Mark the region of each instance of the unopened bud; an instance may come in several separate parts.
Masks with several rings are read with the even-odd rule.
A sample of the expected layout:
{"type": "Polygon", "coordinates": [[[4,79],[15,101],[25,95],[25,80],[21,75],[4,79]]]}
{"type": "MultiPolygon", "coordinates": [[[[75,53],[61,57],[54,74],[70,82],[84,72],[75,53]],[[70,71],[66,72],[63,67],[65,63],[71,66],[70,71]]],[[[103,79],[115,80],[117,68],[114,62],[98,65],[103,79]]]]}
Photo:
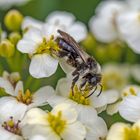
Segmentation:
{"type": "Polygon", "coordinates": [[[14,31],[18,31],[20,29],[22,21],[23,21],[23,16],[19,11],[15,10],[10,10],[6,15],[4,20],[5,26],[9,29],[7,30],[14,31]]]}
{"type": "Polygon", "coordinates": [[[10,41],[5,39],[6,40],[2,40],[0,44],[0,55],[4,57],[8,57],[6,58],[13,56],[15,51],[15,47],[14,46],[10,41]]]}
{"type": "Polygon", "coordinates": [[[20,39],[21,39],[21,35],[17,32],[13,32],[9,35],[9,39],[15,46],[20,39]]]}

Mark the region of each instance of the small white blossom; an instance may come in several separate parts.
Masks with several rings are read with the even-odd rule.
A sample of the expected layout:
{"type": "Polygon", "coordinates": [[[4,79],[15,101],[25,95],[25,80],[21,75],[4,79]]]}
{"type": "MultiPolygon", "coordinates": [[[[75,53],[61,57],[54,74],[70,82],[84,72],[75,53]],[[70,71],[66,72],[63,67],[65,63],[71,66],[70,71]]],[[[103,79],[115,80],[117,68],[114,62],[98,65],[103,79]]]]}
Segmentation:
{"type": "Polygon", "coordinates": [[[43,87],[41,88],[37,91],[34,94],[29,91],[31,90],[27,90],[24,92],[23,88],[23,84],[20,80],[16,85],[14,89],[12,85],[5,81],[5,79],[1,79],[0,82],[0,87],[4,89],[5,91],[9,96],[5,96],[0,98],[0,111],[1,115],[5,114],[9,114],[9,112],[13,112],[13,114],[17,112],[21,112],[24,116],[24,113],[28,110],[33,107],[40,106],[41,106],[47,103],[47,100],[53,96],[54,89],[52,87],[48,86],[43,87]]]}
{"type": "Polygon", "coordinates": [[[1,140],[10,140],[8,139],[17,140],[24,140],[24,136],[22,134],[22,127],[23,127],[22,123],[23,117],[25,114],[24,114],[19,110],[13,111],[15,110],[9,112],[5,112],[3,115],[3,112],[0,112],[0,136],[1,140]]]}
{"type": "Polygon", "coordinates": [[[56,106],[55,106],[51,112],[47,113],[40,109],[36,108],[32,109],[29,111],[27,113],[24,119],[24,122],[26,125],[24,130],[23,133],[26,137],[26,138],[30,138],[34,137],[31,135],[38,135],[33,138],[34,139],[36,139],[36,137],[41,137],[42,139],[49,140],[62,140],[60,139],[69,140],[84,140],[84,139],[86,135],[86,130],[84,126],[78,121],[77,120],[78,115],[75,109],[73,109],[69,104],[65,104],[63,103],[56,106]],[[31,133],[28,131],[27,130],[28,126],[30,128],[32,133],[31,133]]]}
{"type": "Polygon", "coordinates": [[[36,28],[30,28],[24,35],[22,40],[19,41],[17,45],[18,50],[22,52],[22,53],[26,53],[30,55],[31,57],[31,63],[29,69],[30,74],[34,77],[37,78],[49,77],[50,76],[56,72],[58,64],[58,60],[53,56],[52,51],[57,51],[58,47],[53,37],[57,37],[53,33],[52,29],[48,28],[46,31],[43,27],[41,30],[36,28]]]}
{"type": "Polygon", "coordinates": [[[119,106],[119,112],[121,116],[125,119],[129,121],[134,122],[138,121],[140,118],[140,87],[135,85],[131,85],[129,86],[128,86],[123,90],[122,95],[122,100],[119,106]]]}
{"type": "Polygon", "coordinates": [[[139,134],[140,128],[140,123],[139,121],[137,122],[131,126],[130,124],[120,123],[116,123],[112,125],[110,129],[107,137],[106,140],[133,140],[131,139],[135,140],[139,140],[140,136],[140,132],[139,134]]]}
{"type": "Polygon", "coordinates": [[[114,1],[114,0],[112,1],[106,1],[99,4],[96,11],[96,15],[91,18],[89,24],[90,29],[97,39],[98,40],[102,42],[108,43],[121,38],[120,35],[116,21],[117,18],[120,13],[124,12],[127,8],[126,4],[124,2],[118,1],[114,1]]]}
{"type": "Polygon", "coordinates": [[[53,28],[54,32],[57,32],[58,28],[59,29],[66,32],[72,36],[77,42],[79,42],[85,39],[87,35],[87,30],[85,25],[84,24],[84,23],[77,21],[75,21],[76,19],[74,15],[70,13],[63,11],[56,11],[51,13],[50,13],[46,19],[46,23],[48,27],[49,26],[53,28]]]}

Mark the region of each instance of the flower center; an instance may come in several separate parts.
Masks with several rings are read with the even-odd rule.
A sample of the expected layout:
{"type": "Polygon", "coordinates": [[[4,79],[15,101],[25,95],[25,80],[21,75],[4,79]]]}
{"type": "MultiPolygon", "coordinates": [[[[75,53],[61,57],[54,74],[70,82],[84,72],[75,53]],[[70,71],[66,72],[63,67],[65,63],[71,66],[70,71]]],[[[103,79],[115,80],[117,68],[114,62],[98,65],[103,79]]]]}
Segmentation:
{"type": "Polygon", "coordinates": [[[54,42],[54,37],[53,34],[49,40],[46,40],[46,38],[43,38],[43,40],[41,44],[39,46],[36,51],[36,54],[41,54],[46,53],[52,55],[53,55],[57,52],[59,51],[59,47],[55,41],[54,42]]]}
{"type": "Polygon", "coordinates": [[[30,91],[30,90],[27,89],[25,93],[22,93],[21,89],[20,91],[19,91],[17,96],[16,99],[20,102],[24,103],[24,104],[28,105],[32,103],[32,95],[30,91]]]}
{"type": "Polygon", "coordinates": [[[77,85],[75,85],[73,91],[71,90],[69,94],[69,98],[78,103],[78,104],[89,105],[90,105],[90,101],[89,98],[85,98],[89,95],[89,90],[85,90],[81,91],[79,90],[77,85]]]}
{"type": "Polygon", "coordinates": [[[51,128],[55,131],[55,134],[56,132],[59,136],[64,130],[66,125],[66,120],[63,120],[62,117],[62,113],[60,110],[56,116],[51,114],[52,113],[48,113],[48,118],[47,118],[51,128]]]}
{"type": "Polygon", "coordinates": [[[125,128],[125,133],[124,138],[125,136],[124,140],[139,140],[140,136],[140,129],[139,128],[135,126],[136,127],[129,128],[125,128]]]}
{"type": "Polygon", "coordinates": [[[123,97],[125,97],[129,95],[137,96],[137,93],[134,87],[128,87],[130,88],[122,93],[123,97]]]}
{"type": "Polygon", "coordinates": [[[2,126],[4,129],[14,134],[22,136],[21,135],[21,130],[19,126],[19,123],[22,121],[18,120],[17,122],[14,122],[13,117],[10,117],[10,119],[8,121],[3,123],[2,126]]]}

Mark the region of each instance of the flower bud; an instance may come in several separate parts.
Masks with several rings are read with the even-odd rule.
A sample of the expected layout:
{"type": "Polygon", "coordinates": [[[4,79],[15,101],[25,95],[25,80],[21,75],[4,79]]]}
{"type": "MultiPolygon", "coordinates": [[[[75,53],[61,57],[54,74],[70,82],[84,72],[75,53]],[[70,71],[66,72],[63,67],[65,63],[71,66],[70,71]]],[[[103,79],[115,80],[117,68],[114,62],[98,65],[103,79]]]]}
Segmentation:
{"type": "Polygon", "coordinates": [[[2,40],[0,44],[0,55],[7,58],[13,56],[15,51],[15,47],[14,46],[10,41],[5,39],[6,40],[2,40]]]}
{"type": "Polygon", "coordinates": [[[4,19],[5,26],[9,29],[7,30],[14,31],[18,31],[20,29],[22,21],[23,21],[23,16],[19,11],[15,10],[10,10],[6,15],[4,19]]]}
{"type": "Polygon", "coordinates": [[[9,35],[9,39],[15,46],[20,39],[21,39],[21,35],[17,32],[13,32],[9,35]]]}

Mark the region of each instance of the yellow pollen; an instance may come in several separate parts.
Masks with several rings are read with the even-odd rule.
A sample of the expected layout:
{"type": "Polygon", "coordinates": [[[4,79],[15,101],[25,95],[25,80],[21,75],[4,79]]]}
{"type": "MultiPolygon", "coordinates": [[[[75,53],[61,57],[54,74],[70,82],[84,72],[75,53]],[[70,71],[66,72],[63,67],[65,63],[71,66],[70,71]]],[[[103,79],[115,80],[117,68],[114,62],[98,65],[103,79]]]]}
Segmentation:
{"type": "Polygon", "coordinates": [[[90,105],[90,101],[89,98],[85,98],[88,96],[89,92],[89,90],[85,91],[81,91],[79,90],[77,85],[75,85],[73,91],[71,90],[69,94],[69,98],[71,99],[79,104],[88,105],[90,105]]]}
{"type": "Polygon", "coordinates": [[[62,117],[62,113],[60,110],[56,116],[50,113],[48,113],[47,119],[50,125],[50,126],[55,133],[59,135],[63,132],[66,126],[66,120],[63,120],[62,117]]]}
{"type": "Polygon", "coordinates": [[[132,95],[136,96],[137,95],[134,88],[132,87],[131,86],[129,90],[131,94],[132,95]]]}
{"type": "Polygon", "coordinates": [[[42,42],[39,46],[36,51],[36,54],[42,54],[46,53],[50,55],[54,56],[54,54],[60,50],[59,46],[57,44],[54,39],[54,36],[52,35],[49,40],[45,40],[47,39],[45,38],[44,37],[42,42]]]}
{"type": "Polygon", "coordinates": [[[131,126],[133,127],[128,127],[124,128],[124,140],[140,140],[140,128],[136,126],[131,126]]]}
{"type": "Polygon", "coordinates": [[[17,96],[16,99],[20,102],[24,103],[24,104],[28,105],[32,103],[32,95],[29,89],[27,89],[25,93],[22,93],[21,89],[20,91],[19,91],[17,96]]]}

